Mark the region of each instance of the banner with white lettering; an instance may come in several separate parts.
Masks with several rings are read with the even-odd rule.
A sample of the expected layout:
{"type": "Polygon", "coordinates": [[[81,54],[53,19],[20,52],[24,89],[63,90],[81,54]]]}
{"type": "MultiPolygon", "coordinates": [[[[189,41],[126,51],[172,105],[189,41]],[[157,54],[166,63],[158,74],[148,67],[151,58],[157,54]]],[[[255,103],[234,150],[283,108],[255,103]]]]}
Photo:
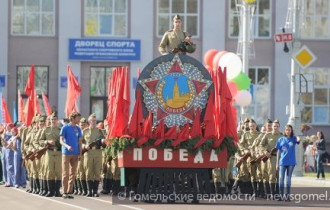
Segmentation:
{"type": "Polygon", "coordinates": [[[136,61],[140,60],[140,53],[141,49],[140,44],[140,40],[124,39],[69,39],[69,59],[74,60],[102,60],[125,61],[136,61]]]}
{"type": "Polygon", "coordinates": [[[227,168],[227,150],[225,149],[217,153],[213,150],[204,151],[200,151],[195,154],[189,153],[187,149],[182,149],[184,148],[174,150],[170,148],[163,149],[150,147],[145,147],[141,148],[137,148],[127,149],[118,153],[118,167],[149,167],[156,168],[160,167],[175,168],[227,168]]]}

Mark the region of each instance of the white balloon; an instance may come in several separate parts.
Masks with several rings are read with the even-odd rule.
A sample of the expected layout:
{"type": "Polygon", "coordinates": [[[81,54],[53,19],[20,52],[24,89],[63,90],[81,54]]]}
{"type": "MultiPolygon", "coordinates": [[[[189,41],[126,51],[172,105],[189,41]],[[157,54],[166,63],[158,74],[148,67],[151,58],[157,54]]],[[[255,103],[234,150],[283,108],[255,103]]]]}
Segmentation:
{"type": "Polygon", "coordinates": [[[227,72],[227,80],[230,80],[234,78],[241,72],[242,68],[242,62],[239,56],[231,52],[228,52],[220,58],[218,65],[223,70],[226,66],[227,72]]]}
{"type": "Polygon", "coordinates": [[[251,104],[252,100],[252,98],[251,93],[247,90],[240,90],[242,91],[238,91],[234,98],[237,104],[241,106],[246,106],[250,104],[251,104]]]}

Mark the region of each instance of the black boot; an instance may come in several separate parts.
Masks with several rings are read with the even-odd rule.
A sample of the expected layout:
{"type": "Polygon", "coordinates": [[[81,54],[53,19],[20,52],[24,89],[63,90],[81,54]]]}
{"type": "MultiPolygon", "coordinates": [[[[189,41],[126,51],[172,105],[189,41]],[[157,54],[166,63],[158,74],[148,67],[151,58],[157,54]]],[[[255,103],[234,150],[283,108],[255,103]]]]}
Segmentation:
{"type": "Polygon", "coordinates": [[[78,194],[78,188],[77,179],[75,179],[73,187],[73,194],[76,195],[78,194]]]}
{"type": "Polygon", "coordinates": [[[265,191],[263,182],[258,182],[258,196],[259,198],[263,198],[265,195],[265,191]]]}
{"type": "Polygon", "coordinates": [[[274,199],[275,192],[276,188],[275,189],[276,185],[275,183],[271,183],[270,186],[270,190],[271,198],[274,199]]]}
{"type": "Polygon", "coordinates": [[[270,190],[270,186],[269,182],[265,182],[264,185],[265,194],[265,198],[267,198],[267,195],[269,197],[271,193],[270,190]]]}
{"type": "Polygon", "coordinates": [[[87,193],[86,197],[92,197],[93,195],[93,181],[92,180],[88,180],[87,183],[87,193]]]}
{"type": "Polygon", "coordinates": [[[25,192],[32,193],[34,190],[34,180],[31,176],[30,178],[30,189],[29,189],[25,192]]]}
{"type": "Polygon", "coordinates": [[[112,189],[113,195],[118,195],[118,194],[120,190],[120,180],[114,180],[113,184],[113,188],[112,189]]]}
{"type": "Polygon", "coordinates": [[[228,193],[233,194],[238,194],[239,182],[241,181],[235,180],[234,181],[234,182],[232,186],[232,190],[228,193]]]}
{"type": "Polygon", "coordinates": [[[39,179],[35,179],[34,182],[34,192],[32,193],[36,194],[39,194],[40,190],[40,183],[39,179]]]}
{"type": "Polygon", "coordinates": [[[93,183],[93,197],[99,197],[98,191],[99,181],[94,180],[93,183]]]}
{"type": "Polygon", "coordinates": [[[114,180],[113,179],[109,179],[109,192],[112,193],[114,184],[114,180]]]}
{"type": "Polygon", "coordinates": [[[44,196],[49,197],[53,197],[55,194],[55,180],[47,180],[48,189],[48,193],[44,196]]]}
{"type": "Polygon", "coordinates": [[[76,180],[78,188],[78,193],[76,194],[81,195],[83,194],[83,190],[82,183],[81,184],[80,180],[76,179],[78,180],[76,180]]]}
{"type": "Polygon", "coordinates": [[[227,184],[227,192],[225,193],[230,194],[231,194],[232,189],[233,187],[233,183],[234,185],[235,180],[230,179],[228,183],[227,184]]]}
{"type": "Polygon", "coordinates": [[[104,177],[103,182],[103,186],[102,184],[103,190],[102,188],[101,194],[109,194],[110,192],[110,185],[109,187],[110,180],[109,179],[105,179],[104,177]]]}
{"type": "Polygon", "coordinates": [[[258,189],[257,182],[252,182],[252,195],[257,196],[258,194],[258,189]]]}
{"type": "Polygon", "coordinates": [[[85,196],[86,196],[88,192],[87,188],[87,184],[86,180],[80,180],[82,187],[83,191],[82,195],[85,196]]]}
{"type": "Polygon", "coordinates": [[[40,195],[45,196],[48,194],[49,190],[48,185],[48,181],[47,180],[43,180],[43,184],[44,188],[43,193],[40,195]]]}
{"type": "Polygon", "coordinates": [[[62,180],[56,180],[55,183],[55,197],[62,197],[62,194],[60,193],[61,181],[62,180]]]}
{"type": "Polygon", "coordinates": [[[275,193],[273,194],[278,195],[279,193],[279,184],[278,181],[275,185],[275,193]]]}
{"type": "Polygon", "coordinates": [[[43,179],[39,179],[40,184],[40,188],[39,195],[41,196],[44,192],[45,191],[44,186],[44,180],[43,179]]]}

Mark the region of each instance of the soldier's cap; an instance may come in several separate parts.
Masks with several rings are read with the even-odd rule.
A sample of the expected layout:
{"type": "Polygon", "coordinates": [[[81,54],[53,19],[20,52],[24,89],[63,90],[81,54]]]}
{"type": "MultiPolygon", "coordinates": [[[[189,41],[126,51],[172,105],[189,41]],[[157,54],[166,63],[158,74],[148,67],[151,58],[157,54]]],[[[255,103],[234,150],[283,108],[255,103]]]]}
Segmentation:
{"type": "Polygon", "coordinates": [[[32,118],[32,123],[34,123],[38,122],[39,117],[40,116],[36,115],[32,118]]]}
{"type": "Polygon", "coordinates": [[[272,120],[268,119],[267,118],[266,123],[273,123],[272,120]]]}
{"type": "Polygon", "coordinates": [[[179,14],[176,14],[173,18],[174,22],[176,20],[182,20],[179,14]]]}
{"type": "Polygon", "coordinates": [[[250,119],[249,118],[245,118],[243,122],[246,123],[250,122],[250,119]]]}
{"type": "Polygon", "coordinates": [[[81,116],[81,114],[77,112],[72,112],[70,115],[70,119],[74,118],[78,116],[81,116]]]}
{"type": "Polygon", "coordinates": [[[249,123],[256,123],[254,119],[251,118],[249,121],[249,123]]]}
{"type": "Polygon", "coordinates": [[[50,116],[52,117],[56,117],[57,119],[57,113],[56,112],[52,112],[50,116]]]}
{"type": "Polygon", "coordinates": [[[85,123],[86,125],[87,122],[86,117],[85,119],[84,117],[80,119],[80,123],[85,123]]]}
{"type": "Polygon", "coordinates": [[[38,122],[45,122],[47,118],[46,116],[41,116],[38,118],[38,122]]]}
{"type": "Polygon", "coordinates": [[[279,124],[280,123],[278,119],[276,119],[272,122],[274,123],[278,123],[279,124]]]}
{"type": "Polygon", "coordinates": [[[95,119],[96,119],[96,115],[97,114],[93,113],[88,117],[88,120],[95,119]]]}

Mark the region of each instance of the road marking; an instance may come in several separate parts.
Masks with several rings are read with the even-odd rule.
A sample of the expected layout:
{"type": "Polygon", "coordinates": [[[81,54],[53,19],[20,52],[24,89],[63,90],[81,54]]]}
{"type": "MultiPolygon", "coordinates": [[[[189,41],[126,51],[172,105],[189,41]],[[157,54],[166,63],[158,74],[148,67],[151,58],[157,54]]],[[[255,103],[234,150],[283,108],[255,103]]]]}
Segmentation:
{"type": "Polygon", "coordinates": [[[113,204],[113,203],[112,201],[108,201],[96,198],[88,197],[87,198],[102,202],[107,203],[114,205],[115,205],[131,209],[138,210],[143,210],[143,209],[135,207],[122,204],[113,204]]]}
{"type": "Polygon", "coordinates": [[[72,207],[85,210],[89,210],[90,209],[79,206],[71,204],[70,204],[56,200],[49,198],[41,196],[35,194],[27,193],[25,191],[15,188],[10,188],[16,190],[20,192],[22,192],[26,194],[34,196],[40,198],[50,201],[52,201],[56,203],[63,204],[61,205],[66,205],[72,207]]]}

